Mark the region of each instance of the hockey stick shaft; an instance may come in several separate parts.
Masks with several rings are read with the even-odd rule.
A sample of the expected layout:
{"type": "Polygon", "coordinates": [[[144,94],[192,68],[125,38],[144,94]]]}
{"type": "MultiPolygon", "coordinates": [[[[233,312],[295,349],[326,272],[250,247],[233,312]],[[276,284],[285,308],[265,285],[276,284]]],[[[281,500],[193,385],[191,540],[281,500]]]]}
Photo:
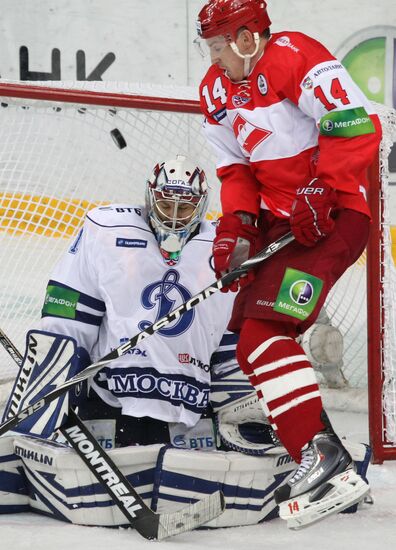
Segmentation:
{"type": "MultiPolygon", "coordinates": [[[[225,506],[223,493],[217,491],[194,504],[185,507],[181,510],[172,513],[156,514],[146,505],[141,497],[84,424],[75,411],[69,409],[67,422],[59,428],[63,435],[110,497],[126,518],[131,526],[137,530],[143,537],[149,540],[160,540],[193,529],[215,518],[223,512],[225,506]]],[[[0,327],[0,342],[20,369],[24,357],[0,327]]]]}
{"type": "Polygon", "coordinates": [[[7,352],[18,366],[20,367],[22,364],[23,359],[22,355],[18,349],[17,349],[13,343],[3,331],[0,327],[0,343],[7,352]]]}
{"type": "Polygon", "coordinates": [[[180,316],[200,303],[222,288],[230,284],[243,275],[250,269],[270,257],[279,250],[294,240],[294,236],[289,232],[277,240],[267,246],[257,254],[244,262],[238,267],[226,274],[196,295],[173,310],[167,315],[163,317],[96,362],[92,364],[57,388],[50,392],[42,398],[24,409],[14,416],[8,419],[0,425],[0,435],[13,428],[34,413],[50,403],[64,393],[82,381],[94,375],[106,365],[112,361],[122,356],[144,339],[150,336],[159,330],[174,321],[180,318],[180,316]]]}
{"type": "Polygon", "coordinates": [[[184,507],[180,510],[172,513],[157,514],[150,509],[124,475],[100,445],[75,412],[70,410],[66,424],[60,428],[61,432],[120,510],[127,519],[130,525],[138,531],[140,535],[149,540],[161,540],[196,528],[219,516],[223,511],[225,507],[224,497],[222,491],[216,491],[203,499],[184,507]]]}

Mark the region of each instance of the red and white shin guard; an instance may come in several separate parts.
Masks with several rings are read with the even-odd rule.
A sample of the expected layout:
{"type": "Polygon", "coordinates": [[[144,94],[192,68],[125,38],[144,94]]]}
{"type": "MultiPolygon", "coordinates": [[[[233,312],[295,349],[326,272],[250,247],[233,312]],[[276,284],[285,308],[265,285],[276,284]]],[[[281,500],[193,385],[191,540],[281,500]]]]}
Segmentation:
{"type": "Polygon", "coordinates": [[[320,418],[323,407],[319,388],[313,368],[300,345],[295,341],[296,333],[293,325],[260,319],[248,319],[243,323],[237,350],[237,357],[241,368],[249,377],[256,391],[264,412],[285,447],[294,460],[299,463],[301,458],[300,449],[312,439],[314,435],[325,428],[320,418]]]}

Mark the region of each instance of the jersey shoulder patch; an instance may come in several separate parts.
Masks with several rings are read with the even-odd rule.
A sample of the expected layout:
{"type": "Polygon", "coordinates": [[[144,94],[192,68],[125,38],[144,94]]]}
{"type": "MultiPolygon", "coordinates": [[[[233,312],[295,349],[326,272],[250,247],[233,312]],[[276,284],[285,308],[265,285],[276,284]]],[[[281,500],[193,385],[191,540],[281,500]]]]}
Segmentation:
{"type": "Polygon", "coordinates": [[[271,36],[271,48],[268,48],[268,53],[271,52],[271,57],[274,63],[282,62],[286,64],[292,64],[299,63],[311,65],[325,61],[334,60],[335,58],[325,47],[325,46],[312,37],[300,32],[285,31],[276,33],[271,36]]]}
{"type": "Polygon", "coordinates": [[[112,204],[104,206],[99,206],[89,211],[86,217],[89,221],[100,227],[121,227],[136,226],[143,229],[149,229],[146,220],[144,207],[140,206],[137,206],[124,203],[112,204]]]}

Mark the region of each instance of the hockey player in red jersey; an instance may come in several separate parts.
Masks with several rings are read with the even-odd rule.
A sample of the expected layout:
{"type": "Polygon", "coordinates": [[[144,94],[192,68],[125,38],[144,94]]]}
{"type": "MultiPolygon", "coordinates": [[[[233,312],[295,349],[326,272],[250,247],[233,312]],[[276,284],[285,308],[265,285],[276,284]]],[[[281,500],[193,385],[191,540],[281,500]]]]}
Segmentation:
{"type": "Polygon", "coordinates": [[[200,101],[205,118],[204,131],[217,156],[217,172],[221,182],[222,217],[219,222],[213,247],[214,263],[219,277],[261,248],[291,230],[296,238],[293,242],[258,267],[253,277],[241,278],[230,290],[239,290],[229,328],[239,333],[238,358],[240,366],[250,378],[265,412],[289,453],[300,465],[290,480],[274,493],[282,516],[291,527],[307,525],[363,499],[370,487],[355,473],[353,461],[334,432],[324,412],[320,392],[312,366],[296,338],[315,321],[331,287],[347,268],[356,261],[366,246],[370,223],[370,214],[366,198],[367,186],[366,169],[377,154],[381,133],[379,120],[371,104],[352,80],[343,66],[323,45],[302,33],[285,31],[271,35],[266,3],[261,0],[209,0],[199,13],[197,44],[210,53],[212,65],[200,85],[200,101]]]}

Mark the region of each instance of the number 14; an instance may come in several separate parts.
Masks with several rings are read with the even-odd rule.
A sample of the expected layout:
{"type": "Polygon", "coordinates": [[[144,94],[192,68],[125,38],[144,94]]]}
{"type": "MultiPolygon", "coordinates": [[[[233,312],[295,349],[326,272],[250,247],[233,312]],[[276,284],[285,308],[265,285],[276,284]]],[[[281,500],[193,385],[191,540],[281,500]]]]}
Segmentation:
{"type": "MultiPolygon", "coordinates": [[[[346,90],[342,86],[338,78],[334,78],[332,81],[330,91],[332,98],[341,100],[342,104],[344,105],[351,104],[349,99],[346,90]]],[[[326,109],[330,111],[337,107],[335,104],[328,100],[321,86],[316,86],[314,89],[314,94],[317,99],[319,99],[326,109]]]]}

